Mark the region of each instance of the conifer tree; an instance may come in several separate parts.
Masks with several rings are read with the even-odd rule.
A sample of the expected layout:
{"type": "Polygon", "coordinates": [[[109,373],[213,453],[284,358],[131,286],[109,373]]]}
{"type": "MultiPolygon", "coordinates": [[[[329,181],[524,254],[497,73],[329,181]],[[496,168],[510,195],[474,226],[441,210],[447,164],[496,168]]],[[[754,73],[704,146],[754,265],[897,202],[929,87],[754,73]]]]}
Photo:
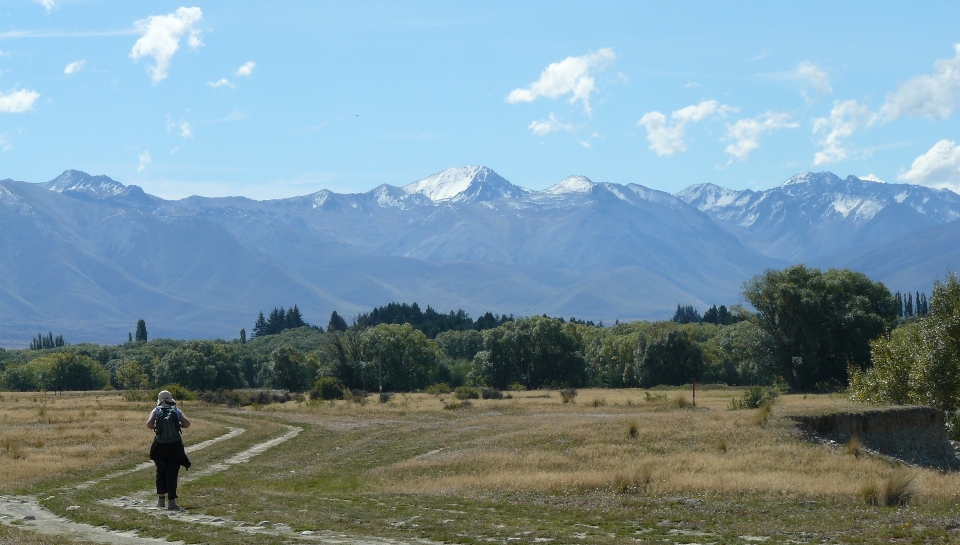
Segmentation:
{"type": "Polygon", "coordinates": [[[907,301],[905,305],[904,313],[906,317],[910,317],[914,315],[913,306],[913,295],[909,293],[907,295],[907,301]]]}
{"type": "Polygon", "coordinates": [[[346,322],[344,318],[342,317],[334,310],[331,315],[329,320],[327,329],[331,332],[336,331],[346,331],[348,327],[346,322]]]}
{"type": "Polygon", "coordinates": [[[139,319],[137,323],[136,330],[136,335],[135,340],[138,342],[147,342],[147,331],[144,319],[139,319]]]}
{"type": "Polygon", "coordinates": [[[244,328],[241,328],[240,333],[240,340],[241,344],[245,344],[246,342],[246,332],[244,328]]]}
{"type": "Polygon", "coordinates": [[[267,322],[262,311],[260,311],[259,315],[255,323],[253,330],[253,338],[261,337],[268,334],[268,327],[267,322]]]}

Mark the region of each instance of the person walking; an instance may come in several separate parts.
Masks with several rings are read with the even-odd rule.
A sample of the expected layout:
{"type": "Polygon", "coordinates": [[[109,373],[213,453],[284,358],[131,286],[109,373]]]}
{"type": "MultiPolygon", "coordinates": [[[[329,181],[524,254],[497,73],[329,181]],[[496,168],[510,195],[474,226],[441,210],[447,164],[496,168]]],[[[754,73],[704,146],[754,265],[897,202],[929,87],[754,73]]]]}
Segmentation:
{"type": "Polygon", "coordinates": [[[156,432],[150,451],[150,459],[156,464],[156,486],[158,497],[157,507],[175,510],[180,509],[176,501],[178,477],[180,465],[189,470],[191,463],[186,455],[182,439],[181,428],[190,428],[190,422],[178,407],[171,393],[165,390],[159,393],[156,407],[151,412],[145,425],[156,432]]]}

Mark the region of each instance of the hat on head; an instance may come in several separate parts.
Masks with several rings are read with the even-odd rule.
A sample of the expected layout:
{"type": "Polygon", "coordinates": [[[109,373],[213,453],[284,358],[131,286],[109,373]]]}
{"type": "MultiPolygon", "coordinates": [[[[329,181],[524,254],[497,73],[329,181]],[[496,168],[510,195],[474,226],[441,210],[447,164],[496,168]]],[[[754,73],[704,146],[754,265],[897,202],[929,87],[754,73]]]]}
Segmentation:
{"type": "Polygon", "coordinates": [[[159,391],[157,402],[158,405],[164,404],[171,405],[177,405],[171,393],[167,390],[159,391]]]}

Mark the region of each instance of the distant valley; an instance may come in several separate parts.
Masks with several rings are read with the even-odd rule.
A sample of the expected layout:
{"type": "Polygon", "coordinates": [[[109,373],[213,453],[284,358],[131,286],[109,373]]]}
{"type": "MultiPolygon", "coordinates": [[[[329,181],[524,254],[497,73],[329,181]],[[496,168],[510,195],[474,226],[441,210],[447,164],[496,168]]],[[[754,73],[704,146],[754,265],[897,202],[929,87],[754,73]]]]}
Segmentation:
{"type": "Polygon", "coordinates": [[[278,201],[193,197],[177,201],[164,200],[106,177],[71,170],[44,184],[0,180],[0,346],[23,346],[38,332],[52,330],[72,341],[122,342],[139,317],[145,319],[153,336],[235,338],[242,326],[249,330],[258,311],[297,303],[308,322],[324,325],[333,309],[347,317],[391,301],[420,302],[444,311],[461,308],[474,315],[484,312],[552,315],[606,321],[669,317],[679,302],[702,308],[740,301],[740,283],[763,270],[800,262],[819,267],[852,267],[888,284],[891,289],[929,291],[932,280],[960,262],[960,194],[913,185],[884,184],[828,173],[802,173],[767,191],[733,191],[709,184],[694,185],[674,195],[633,184],[599,183],[574,175],[543,191],[531,191],[507,181],[488,168],[476,166],[450,169],[402,187],[383,185],[365,193],[342,194],[326,191],[278,201]]]}

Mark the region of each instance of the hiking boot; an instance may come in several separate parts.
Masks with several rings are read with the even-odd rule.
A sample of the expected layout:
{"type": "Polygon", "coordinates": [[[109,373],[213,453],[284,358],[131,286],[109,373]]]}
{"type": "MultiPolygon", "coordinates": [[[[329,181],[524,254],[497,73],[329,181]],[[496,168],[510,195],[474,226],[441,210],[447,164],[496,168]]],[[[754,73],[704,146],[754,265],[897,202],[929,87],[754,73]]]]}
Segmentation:
{"type": "Polygon", "coordinates": [[[160,495],[158,499],[157,507],[160,508],[166,508],[165,500],[165,496],[161,495],[160,495]]]}
{"type": "Polygon", "coordinates": [[[170,510],[180,510],[180,508],[177,504],[175,499],[170,499],[168,505],[167,509],[170,510]]]}

